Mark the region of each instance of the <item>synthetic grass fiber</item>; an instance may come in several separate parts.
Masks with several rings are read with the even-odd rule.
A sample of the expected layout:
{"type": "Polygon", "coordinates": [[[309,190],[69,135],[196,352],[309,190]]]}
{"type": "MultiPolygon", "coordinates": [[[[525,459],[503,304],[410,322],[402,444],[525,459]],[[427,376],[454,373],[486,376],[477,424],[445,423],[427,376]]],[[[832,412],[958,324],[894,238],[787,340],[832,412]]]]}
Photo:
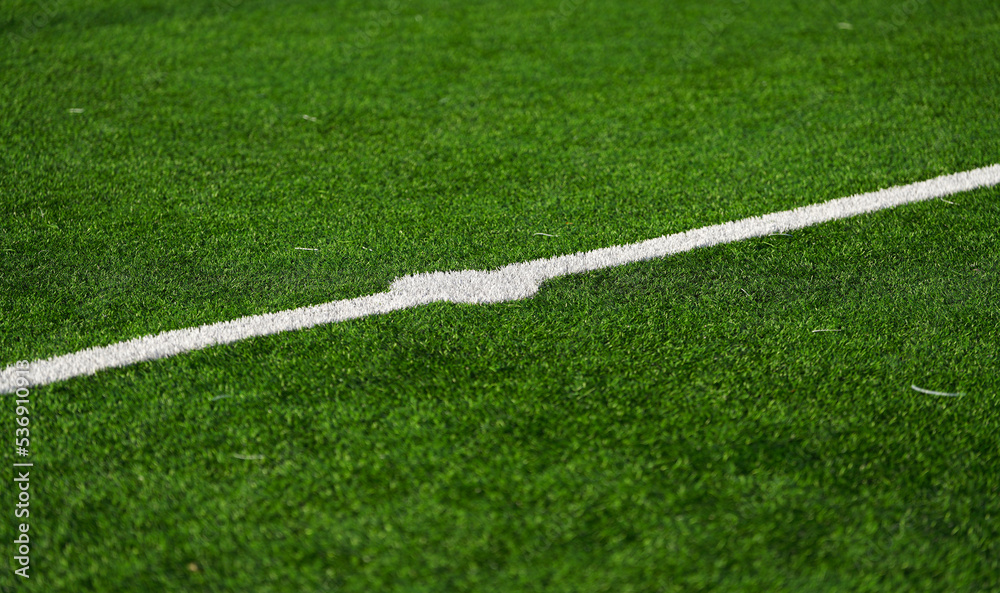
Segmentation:
{"type": "MultiPolygon", "coordinates": [[[[15,397],[2,396],[3,464],[31,461],[31,579],[14,575],[17,486],[5,478],[2,589],[42,591],[986,591],[1000,589],[1000,372],[1000,190],[989,188],[801,230],[545,282],[530,300],[483,306],[444,303],[227,345],[30,390],[30,458],[14,454],[15,397]],[[942,398],[912,387],[964,395],[942,398]]],[[[51,0],[0,5],[0,349],[3,366],[155,333],[386,291],[394,278],[423,271],[478,269],[624,244],[1000,162],[1000,8],[987,1],[871,3],[580,1],[196,2],[51,0]]]]}

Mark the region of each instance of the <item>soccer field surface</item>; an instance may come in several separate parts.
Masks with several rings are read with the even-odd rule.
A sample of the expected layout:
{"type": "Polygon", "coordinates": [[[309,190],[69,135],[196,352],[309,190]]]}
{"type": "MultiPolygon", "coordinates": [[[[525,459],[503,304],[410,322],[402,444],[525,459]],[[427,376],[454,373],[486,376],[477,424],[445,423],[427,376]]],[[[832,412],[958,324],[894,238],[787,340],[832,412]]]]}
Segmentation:
{"type": "MultiPolygon", "coordinates": [[[[32,387],[22,414],[13,395],[2,395],[4,559],[0,590],[60,591],[992,591],[1000,583],[1000,188],[983,187],[853,217],[544,281],[529,298],[489,305],[440,302],[246,340],[32,387]],[[19,528],[30,524],[30,579],[15,573],[19,528]],[[30,507],[19,507],[15,466],[30,462],[30,507]],[[17,419],[30,418],[30,445],[15,447],[17,419]]],[[[1000,164],[1000,7],[987,1],[826,2],[545,0],[334,2],[41,0],[0,6],[0,329],[0,368],[171,331],[383,293],[400,277],[437,271],[482,270],[642,241],[1000,164]]]]}

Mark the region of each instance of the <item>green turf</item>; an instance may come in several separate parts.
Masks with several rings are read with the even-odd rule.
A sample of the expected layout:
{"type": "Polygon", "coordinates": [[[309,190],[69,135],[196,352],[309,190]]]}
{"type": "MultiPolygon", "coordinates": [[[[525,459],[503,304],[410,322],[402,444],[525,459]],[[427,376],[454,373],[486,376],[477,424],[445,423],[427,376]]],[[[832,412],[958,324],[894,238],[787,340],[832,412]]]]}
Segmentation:
{"type": "MultiPolygon", "coordinates": [[[[437,305],[218,348],[36,389],[33,398],[33,577],[27,584],[4,569],[0,584],[40,591],[986,591],[1000,588],[1000,269],[1000,190],[990,189],[797,232],[550,282],[532,300],[486,307],[437,305]],[[914,392],[910,384],[966,395],[943,399],[914,392]]],[[[0,6],[0,249],[0,363],[43,357],[150,333],[367,294],[405,273],[492,266],[627,242],[1000,162],[1000,13],[986,1],[869,3],[583,1],[437,2],[93,2],[63,0],[0,6]],[[34,30],[23,26],[41,7],[52,13],[34,30]]],[[[13,489],[3,488],[4,538],[12,533],[13,489]]],[[[3,432],[13,438],[13,401],[4,397],[3,432]]]]}

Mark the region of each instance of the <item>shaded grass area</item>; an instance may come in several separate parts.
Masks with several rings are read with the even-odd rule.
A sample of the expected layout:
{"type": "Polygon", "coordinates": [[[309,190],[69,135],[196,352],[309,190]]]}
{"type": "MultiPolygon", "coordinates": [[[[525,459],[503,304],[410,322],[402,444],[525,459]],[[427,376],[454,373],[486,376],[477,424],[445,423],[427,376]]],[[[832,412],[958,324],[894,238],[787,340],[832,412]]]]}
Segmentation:
{"type": "Polygon", "coordinates": [[[547,283],[532,300],[487,307],[436,305],[196,353],[41,389],[36,397],[42,501],[58,501],[64,510],[40,514],[38,550],[63,550],[49,560],[39,580],[55,590],[133,591],[626,590],[988,590],[999,583],[998,376],[997,190],[992,189],[851,220],[547,283]],[[909,389],[911,384],[966,393],[960,398],[927,396],[909,389]]]}
{"type": "MultiPolygon", "coordinates": [[[[797,232],[551,282],[529,301],[486,307],[438,305],[205,351],[36,390],[33,401],[35,591],[709,590],[987,590],[1000,587],[998,504],[998,192],[995,188],[797,232]],[[943,399],[916,393],[909,385],[966,395],[943,399]]],[[[22,25],[37,5],[18,1],[0,6],[0,249],[0,363],[52,355],[149,333],[371,293],[407,272],[492,266],[647,238],[990,164],[999,155],[997,6],[984,2],[869,4],[586,2],[404,2],[375,6],[344,2],[64,2],[32,33],[22,25]]]]}

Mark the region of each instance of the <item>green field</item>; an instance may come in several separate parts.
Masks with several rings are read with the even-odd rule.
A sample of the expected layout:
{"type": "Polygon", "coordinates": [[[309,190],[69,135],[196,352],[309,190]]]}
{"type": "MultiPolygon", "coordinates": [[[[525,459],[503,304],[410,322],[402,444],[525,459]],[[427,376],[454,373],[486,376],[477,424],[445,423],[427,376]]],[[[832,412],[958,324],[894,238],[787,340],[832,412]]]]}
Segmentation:
{"type": "MultiPolygon", "coordinates": [[[[2,395],[3,533],[0,591],[77,592],[690,591],[1000,591],[1000,188],[993,187],[796,231],[550,281],[531,299],[488,306],[437,304],[222,346],[31,389],[31,579],[15,575],[16,499],[15,396],[2,395]],[[962,396],[930,396],[913,386],[962,396]]],[[[986,0],[806,3],[793,0],[513,0],[501,1],[13,0],[0,7],[0,367],[176,329],[381,292],[397,277],[425,271],[479,269],[630,242],[1000,163],[1000,5],[986,0]]]]}

